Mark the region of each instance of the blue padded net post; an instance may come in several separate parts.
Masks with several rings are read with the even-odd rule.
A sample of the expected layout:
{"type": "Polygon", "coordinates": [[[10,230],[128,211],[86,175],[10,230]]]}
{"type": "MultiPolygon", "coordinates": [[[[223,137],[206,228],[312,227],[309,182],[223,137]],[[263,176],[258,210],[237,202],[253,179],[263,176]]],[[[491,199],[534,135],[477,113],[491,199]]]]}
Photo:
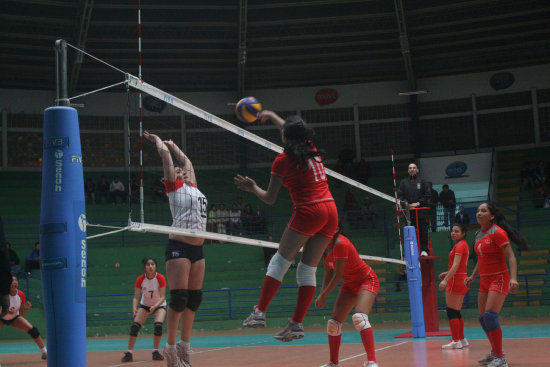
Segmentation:
{"type": "Polygon", "coordinates": [[[415,226],[406,226],[404,229],[404,245],[408,284],[413,337],[417,338],[421,338],[425,337],[425,328],[423,311],[422,292],[422,282],[416,234],[415,226]]]}
{"type": "Polygon", "coordinates": [[[87,267],[86,224],[83,173],[81,147],[77,112],[74,108],[59,106],[47,108],[44,113],[43,160],[40,231],[41,250],[40,255],[48,350],[47,367],[75,366],[86,367],[86,271],[87,267]]]}

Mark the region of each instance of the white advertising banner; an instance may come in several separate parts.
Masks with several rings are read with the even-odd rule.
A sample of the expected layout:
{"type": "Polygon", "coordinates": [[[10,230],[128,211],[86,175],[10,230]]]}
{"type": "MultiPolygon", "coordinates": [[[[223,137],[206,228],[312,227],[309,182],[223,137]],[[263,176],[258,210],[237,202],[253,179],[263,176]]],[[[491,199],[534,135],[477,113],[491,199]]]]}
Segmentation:
{"type": "Polygon", "coordinates": [[[492,153],[479,153],[473,154],[426,158],[419,159],[419,167],[421,176],[427,181],[431,181],[435,185],[440,185],[447,184],[450,186],[454,184],[473,182],[488,182],[490,179],[492,153]]]}

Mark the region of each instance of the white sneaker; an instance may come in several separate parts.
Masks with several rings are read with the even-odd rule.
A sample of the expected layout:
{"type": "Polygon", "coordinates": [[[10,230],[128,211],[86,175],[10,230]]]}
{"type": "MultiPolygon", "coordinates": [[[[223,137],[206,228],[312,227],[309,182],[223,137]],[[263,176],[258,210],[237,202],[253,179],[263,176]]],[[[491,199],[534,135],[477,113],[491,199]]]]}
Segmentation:
{"type": "Polygon", "coordinates": [[[425,251],[421,251],[421,252],[420,256],[423,257],[427,257],[428,255],[429,254],[425,251]]]}
{"type": "Polygon", "coordinates": [[[379,367],[377,363],[374,361],[367,361],[369,362],[364,362],[364,367],[379,367]]]}
{"type": "Polygon", "coordinates": [[[461,339],[460,341],[462,344],[463,348],[467,347],[471,346],[470,345],[467,339],[461,339]]]}
{"type": "Polygon", "coordinates": [[[179,341],[176,345],[176,355],[180,362],[183,367],[191,367],[190,358],[189,352],[191,351],[190,349],[186,349],[185,345],[183,341],[179,341]]]}
{"type": "Polygon", "coordinates": [[[491,350],[491,353],[486,356],[479,359],[478,358],[478,363],[482,365],[487,365],[496,357],[491,350]]]}
{"type": "Polygon", "coordinates": [[[295,322],[289,319],[287,326],[282,330],[278,333],[274,335],[275,339],[285,342],[289,342],[296,339],[300,339],[304,337],[305,333],[304,334],[304,329],[302,323],[295,322]]]}
{"type": "Polygon", "coordinates": [[[507,361],[505,357],[501,358],[497,356],[495,356],[491,362],[486,366],[489,367],[508,367],[507,361]]]}
{"type": "Polygon", "coordinates": [[[254,328],[265,327],[266,325],[266,319],[265,312],[260,311],[257,307],[258,306],[254,306],[253,312],[243,321],[243,327],[250,328],[254,328]]]}
{"type": "Polygon", "coordinates": [[[170,347],[167,343],[163,350],[163,354],[165,358],[167,367],[180,367],[177,356],[175,346],[170,347]]]}
{"type": "Polygon", "coordinates": [[[339,367],[339,365],[337,364],[331,363],[333,362],[328,362],[328,363],[321,366],[322,367],[339,367]]]}
{"type": "Polygon", "coordinates": [[[458,342],[452,341],[449,343],[441,346],[441,349],[447,350],[454,349],[462,349],[463,347],[461,341],[456,341],[458,342]]]}

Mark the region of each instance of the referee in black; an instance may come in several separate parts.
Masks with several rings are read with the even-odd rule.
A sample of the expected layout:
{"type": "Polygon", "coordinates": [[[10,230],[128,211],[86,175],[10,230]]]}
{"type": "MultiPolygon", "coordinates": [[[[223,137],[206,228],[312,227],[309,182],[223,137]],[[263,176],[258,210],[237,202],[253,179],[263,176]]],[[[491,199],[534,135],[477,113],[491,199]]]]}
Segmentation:
{"type": "MultiPolygon", "coordinates": [[[[419,169],[415,163],[410,163],[408,166],[408,177],[403,179],[400,181],[397,193],[400,201],[407,202],[410,208],[413,209],[417,207],[425,207],[429,206],[429,202],[431,195],[430,189],[424,179],[419,177],[419,169]]],[[[411,225],[416,226],[416,217],[418,214],[418,232],[419,236],[418,241],[420,246],[421,252],[420,256],[428,256],[429,252],[428,235],[428,220],[429,210],[411,210],[411,225]]]]}

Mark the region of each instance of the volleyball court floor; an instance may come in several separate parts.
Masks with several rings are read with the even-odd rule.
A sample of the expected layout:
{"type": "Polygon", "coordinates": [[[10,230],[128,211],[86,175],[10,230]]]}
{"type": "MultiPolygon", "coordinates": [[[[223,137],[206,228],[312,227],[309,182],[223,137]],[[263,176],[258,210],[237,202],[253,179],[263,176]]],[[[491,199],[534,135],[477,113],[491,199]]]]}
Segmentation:
{"type": "MultiPolygon", "coordinates": [[[[288,343],[277,342],[272,336],[278,329],[261,330],[261,333],[252,334],[247,330],[221,332],[217,335],[193,336],[191,361],[194,367],[218,367],[223,366],[234,367],[251,366],[318,367],[328,362],[329,355],[326,334],[319,327],[309,333],[306,327],[306,338],[288,343]]],[[[490,348],[487,340],[480,327],[466,327],[465,332],[471,346],[462,350],[440,350],[441,346],[449,337],[411,338],[394,338],[399,334],[411,330],[375,330],[376,356],[380,367],[455,367],[478,366],[477,360],[487,354],[490,348]]],[[[504,340],[503,344],[510,366],[519,367],[550,366],[550,324],[503,326],[504,340]]],[[[134,353],[134,362],[121,364],[120,359],[127,347],[127,338],[104,339],[87,339],[87,367],[117,367],[121,366],[158,367],[165,366],[166,361],[151,361],[152,336],[141,336],[137,341],[134,353]]],[[[46,366],[46,362],[41,360],[36,345],[31,342],[2,342],[0,346],[0,363],[1,367],[46,366]]],[[[343,330],[340,354],[340,367],[362,366],[366,358],[358,333],[353,330],[343,330]]]]}

